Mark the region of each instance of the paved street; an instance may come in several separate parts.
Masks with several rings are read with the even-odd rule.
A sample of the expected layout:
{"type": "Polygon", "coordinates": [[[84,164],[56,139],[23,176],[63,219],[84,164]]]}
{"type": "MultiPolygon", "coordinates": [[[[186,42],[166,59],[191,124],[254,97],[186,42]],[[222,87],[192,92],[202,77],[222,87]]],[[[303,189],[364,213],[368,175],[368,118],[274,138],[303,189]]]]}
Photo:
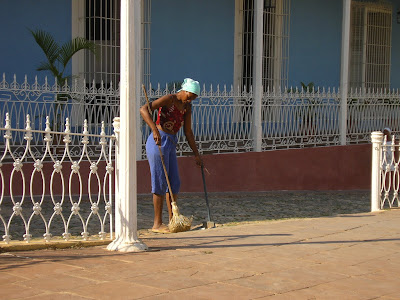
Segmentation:
{"type": "Polygon", "coordinates": [[[140,237],[149,247],[149,251],[140,253],[118,253],[105,250],[105,245],[85,248],[6,252],[0,253],[0,299],[217,299],[400,299],[400,287],[398,280],[400,245],[400,210],[394,209],[375,213],[359,212],[326,216],[309,216],[280,220],[260,220],[251,218],[246,222],[233,222],[221,223],[217,228],[173,234],[153,234],[142,228],[140,237]]]}

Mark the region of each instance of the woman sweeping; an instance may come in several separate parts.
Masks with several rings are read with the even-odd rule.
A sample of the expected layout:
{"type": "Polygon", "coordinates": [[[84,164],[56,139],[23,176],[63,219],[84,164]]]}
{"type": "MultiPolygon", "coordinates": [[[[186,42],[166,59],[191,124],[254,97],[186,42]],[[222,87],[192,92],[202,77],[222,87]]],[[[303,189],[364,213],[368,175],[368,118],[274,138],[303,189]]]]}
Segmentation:
{"type": "Polygon", "coordinates": [[[198,166],[202,166],[203,163],[198,151],[195,141],[191,126],[191,116],[192,108],[191,103],[200,93],[200,86],[198,81],[186,78],[182,84],[182,88],[175,94],[166,95],[148,104],[143,105],[140,110],[141,115],[152,131],[147,140],[146,147],[147,156],[150,166],[154,211],[154,223],[152,228],[152,232],[169,233],[169,227],[162,222],[162,214],[164,198],[166,195],[166,199],[170,220],[172,217],[171,198],[169,194],[172,192],[175,202],[180,189],[180,179],[178,169],[176,153],[177,135],[176,134],[183,125],[185,135],[189,145],[194,153],[195,161],[198,166]],[[161,146],[161,148],[172,191],[169,191],[162,164],[158,146],[161,146]],[[159,110],[156,125],[153,121],[149,111],[159,110]]]}

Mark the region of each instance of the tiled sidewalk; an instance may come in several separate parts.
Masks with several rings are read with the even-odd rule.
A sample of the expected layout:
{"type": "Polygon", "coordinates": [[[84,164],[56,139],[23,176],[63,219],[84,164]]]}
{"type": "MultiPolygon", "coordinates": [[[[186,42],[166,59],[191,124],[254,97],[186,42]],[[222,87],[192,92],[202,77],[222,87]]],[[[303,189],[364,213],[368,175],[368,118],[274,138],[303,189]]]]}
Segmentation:
{"type": "Polygon", "coordinates": [[[197,230],[175,234],[148,234],[141,238],[150,247],[150,251],[139,253],[120,253],[107,251],[104,246],[76,249],[30,251],[4,253],[0,255],[0,299],[219,299],[400,299],[400,287],[398,280],[400,245],[400,209],[375,213],[362,213],[329,217],[307,218],[272,221],[258,221],[232,226],[224,226],[206,230],[197,230]]]}

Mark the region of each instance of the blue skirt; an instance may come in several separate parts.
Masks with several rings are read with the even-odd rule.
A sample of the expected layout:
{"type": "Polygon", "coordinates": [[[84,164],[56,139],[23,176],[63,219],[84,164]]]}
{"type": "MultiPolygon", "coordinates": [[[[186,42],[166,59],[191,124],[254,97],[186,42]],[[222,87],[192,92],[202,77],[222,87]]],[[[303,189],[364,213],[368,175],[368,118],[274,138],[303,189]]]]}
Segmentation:
{"type": "MultiPolygon", "coordinates": [[[[161,195],[166,194],[169,190],[161,160],[159,150],[154,140],[153,133],[151,133],[146,142],[146,152],[150,167],[152,191],[153,194],[161,195]]],[[[169,134],[161,130],[159,130],[161,137],[161,148],[171,187],[173,194],[178,194],[180,189],[180,180],[176,152],[177,137],[173,134],[169,134]]]]}

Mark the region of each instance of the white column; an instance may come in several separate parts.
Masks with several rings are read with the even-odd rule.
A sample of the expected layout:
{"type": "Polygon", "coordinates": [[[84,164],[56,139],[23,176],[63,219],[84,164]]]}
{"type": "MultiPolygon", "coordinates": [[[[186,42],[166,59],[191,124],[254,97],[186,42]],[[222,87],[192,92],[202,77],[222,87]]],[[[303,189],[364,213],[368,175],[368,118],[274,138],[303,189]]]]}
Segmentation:
{"type": "Polygon", "coordinates": [[[254,13],[254,33],[253,76],[254,113],[253,120],[253,135],[254,151],[261,152],[262,148],[262,120],[261,116],[263,87],[262,86],[262,69],[263,65],[262,61],[263,47],[263,0],[255,0],[254,13]]]}
{"type": "MultiPolygon", "coordinates": [[[[71,8],[72,16],[71,20],[72,28],[71,27],[72,38],[81,37],[85,37],[85,0],[75,0],[70,2],[72,6],[71,8]]],[[[83,77],[84,73],[84,57],[85,51],[78,51],[72,58],[72,75],[75,76],[83,77]]]]}
{"type": "Polygon", "coordinates": [[[119,179],[118,197],[115,204],[116,239],[108,245],[107,249],[125,252],[135,252],[147,250],[147,246],[138,239],[137,234],[137,178],[136,155],[136,119],[140,113],[137,110],[137,92],[139,88],[137,85],[137,68],[139,57],[138,47],[135,36],[140,33],[141,16],[140,12],[141,0],[121,0],[121,68],[120,97],[120,117],[119,160],[119,179]]]}
{"type": "Polygon", "coordinates": [[[372,149],[372,155],[371,188],[371,212],[378,211],[380,210],[381,192],[381,174],[380,170],[382,147],[383,133],[378,131],[371,133],[372,149]]]}
{"type": "Polygon", "coordinates": [[[350,42],[350,18],[351,4],[351,0],[343,0],[343,8],[342,31],[342,39],[341,60],[340,91],[341,95],[340,118],[340,141],[341,145],[346,145],[347,121],[347,102],[348,92],[349,64],[350,42]]]}

